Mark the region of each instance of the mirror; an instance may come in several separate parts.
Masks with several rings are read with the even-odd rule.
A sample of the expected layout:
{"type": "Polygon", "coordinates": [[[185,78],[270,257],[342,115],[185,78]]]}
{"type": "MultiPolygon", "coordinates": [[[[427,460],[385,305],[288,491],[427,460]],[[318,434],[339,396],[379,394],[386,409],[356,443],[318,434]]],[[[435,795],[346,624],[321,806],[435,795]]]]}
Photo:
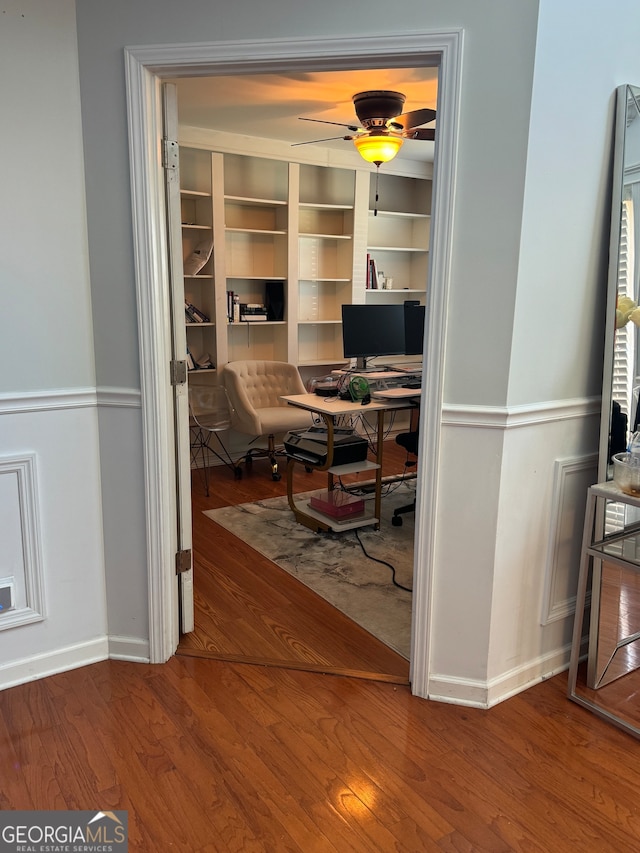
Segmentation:
{"type": "Polygon", "coordinates": [[[638,344],[638,318],[632,310],[640,300],[640,169],[640,87],[625,85],[617,89],[617,95],[612,198],[612,206],[605,349],[605,362],[603,374],[602,412],[599,464],[599,483],[613,477],[611,456],[626,449],[629,437],[639,427],[638,406],[638,386],[640,382],[640,348],[638,344]]]}
{"type": "MultiPolygon", "coordinates": [[[[569,697],[640,738],[640,621],[640,620],[640,499],[633,505],[625,502],[599,501],[595,514],[595,530],[613,537],[637,523],[637,532],[592,552],[591,582],[584,580],[578,593],[569,684],[569,697]],[[587,660],[579,663],[579,654],[589,618],[587,660]],[[585,614],[584,602],[590,585],[590,614],[585,614]]],[[[613,479],[613,455],[626,450],[633,433],[640,430],[640,309],[636,310],[640,301],[640,87],[625,85],[617,88],[612,187],[612,204],[605,349],[598,475],[598,483],[613,479]]],[[[586,574],[586,559],[583,555],[582,575],[586,574]]]]}

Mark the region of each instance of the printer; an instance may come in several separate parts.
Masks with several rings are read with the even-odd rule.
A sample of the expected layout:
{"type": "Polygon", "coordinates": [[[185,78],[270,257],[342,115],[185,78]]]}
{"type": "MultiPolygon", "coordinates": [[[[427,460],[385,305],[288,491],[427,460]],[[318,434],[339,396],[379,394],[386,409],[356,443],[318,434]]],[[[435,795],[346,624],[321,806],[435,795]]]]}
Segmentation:
{"type": "MultiPolygon", "coordinates": [[[[313,427],[305,430],[289,431],[284,438],[284,447],[287,455],[305,464],[321,466],[327,464],[328,446],[328,429],[321,427],[313,427]]],[[[351,429],[338,429],[334,429],[332,465],[342,465],[360,462],[366,460],[368,449],[368,442],[363,438],[359,436],[351,429]]]]}

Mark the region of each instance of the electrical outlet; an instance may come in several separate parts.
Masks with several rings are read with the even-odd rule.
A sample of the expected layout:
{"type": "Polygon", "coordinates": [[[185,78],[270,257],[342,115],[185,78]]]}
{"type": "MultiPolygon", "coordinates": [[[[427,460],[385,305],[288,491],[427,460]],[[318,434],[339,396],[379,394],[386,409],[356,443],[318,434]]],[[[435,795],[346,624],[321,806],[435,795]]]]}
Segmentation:
{"type": "Polygon", "coordinates": [[[0,580],[0,616],[7,611],[13,610],[15,606],[14,601],[14,584],[12,580],[8,579],[0,580]]]}

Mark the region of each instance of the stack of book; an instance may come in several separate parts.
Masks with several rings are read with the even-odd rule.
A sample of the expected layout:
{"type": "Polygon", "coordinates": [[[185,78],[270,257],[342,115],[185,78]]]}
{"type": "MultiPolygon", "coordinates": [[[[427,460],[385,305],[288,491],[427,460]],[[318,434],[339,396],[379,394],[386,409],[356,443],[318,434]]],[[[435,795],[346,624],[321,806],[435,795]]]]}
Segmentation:
{"type": "Polygon", "coordinates": [[[329,490],[310,497],[309,504],[311,508],[331,518],[344,520],[364,514],[365,506],[364,500],[341,490],[329,490]]]}
{"type": "Polygon", "coordinates": [[[267,321],[267,309],[263,304],[253,303],[240,303],[240,321],[244,322],[267,321]]]}
{"type": "Polygon", "coordinates": [[[267,321],[268,317],[268,311],[263,303],[241,303],[238,294],[228,289],[227,294],[227,319],[229,323],[267,321]]]}

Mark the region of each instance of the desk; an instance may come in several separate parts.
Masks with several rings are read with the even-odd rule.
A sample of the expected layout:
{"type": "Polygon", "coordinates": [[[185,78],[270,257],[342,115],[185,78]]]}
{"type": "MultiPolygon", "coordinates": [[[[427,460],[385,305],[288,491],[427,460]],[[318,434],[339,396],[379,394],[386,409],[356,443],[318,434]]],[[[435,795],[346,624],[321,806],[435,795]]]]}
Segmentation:
{"type": "Polygon", "coordinates": [[[323,397],[313,394],[282,396],[288,404],[319,414],[325,421],[328,433],[327,452],[327,462],[322,465],[312,465],[298,461],[289,456],[287,463],[287,493],[289,505],[298,522],[316,531],[340,531],[373,524],[379,530],[381,502],[384,419],[386,413],[412,407],[411,401],[405,398],[397,400],[375,399],[366,406],[336,397],[323,397]],[[303,464],[316,470],[327,471],[328,477],[328,489],[332,490],[334,486],[333,475],[352,473],[364,470],[375,470],[375,495],[373,516],[368,516],[341,521],[332,519],[307,507],[296,504],[293,492],[293,472],[296,464],[303,464]],[[341,415],[352,416],[356,414],[366,415],[375,411],[377,419],[377,450],[375,463],[367,461],[334,467],[332,463],[334,427],[335,419],[341,415]]]}

